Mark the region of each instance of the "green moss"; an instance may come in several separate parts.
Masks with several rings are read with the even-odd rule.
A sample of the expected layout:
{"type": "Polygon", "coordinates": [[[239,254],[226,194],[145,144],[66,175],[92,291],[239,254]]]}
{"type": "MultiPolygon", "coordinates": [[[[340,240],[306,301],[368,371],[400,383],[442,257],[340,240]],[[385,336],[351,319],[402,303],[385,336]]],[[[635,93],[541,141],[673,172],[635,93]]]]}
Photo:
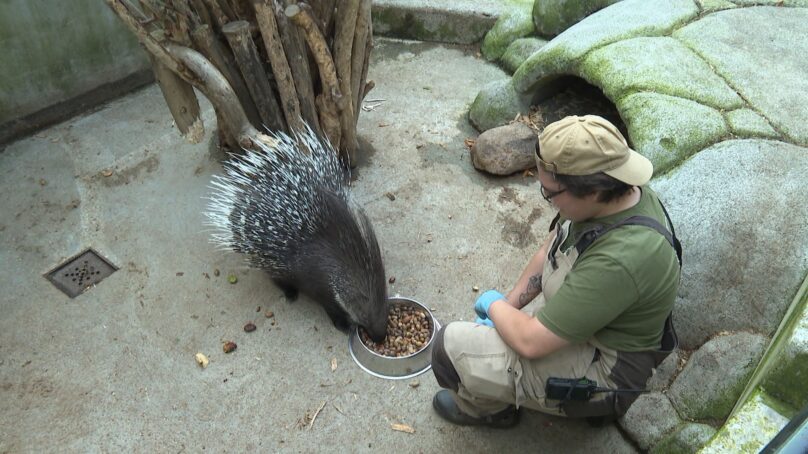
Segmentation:
{"type": "Polygon", "coordinates": [[[766,119],[752,110],[748,109],[738,109],[726,113],[726,119],[734,135],[741,138],[780,138],[779,134],[775,131],[766,119]]]}
{"type": "Polygon", "coordinates": [[[506,50],[501,59],[502,66],[511,73],[515,71],[532,55],[541,49],[548,41],[539,38],[531,37],[518,39],[511,43],[506,50]]]}
{"type": "Polygon", "coordinates": [[[469,119],[480,132],[506,124],[519,113],[528,113],[530,97],[517,93],[513,87],[511,79],[505,79],[489,83],[481,90],[473,102],[469,112],[469,119]]]}
{"type": "Polygon", "coordinates": [[[478,42],[492,26],[493,19],[487,20],[472,20],[465,16],[458,16],[438,17],[426,13],[421,14],[411,11],[387,7],[388,8],[373,8],[372,13],[372,19],[375,28],[374,33],[398,38],[437,42],[460,43],[468,43],[478,42]]]}
{"type": "Polygon", "coordinates": [[[482,44],[481,51],[485,58],[491,61],[499,59],[504,53],[507,47],[515,40],[533,34],[535,30],[529,8],[516,8],[503,14],[497,21],[494,26],[486,35],[482,44]]]}
{"type": "Polygon", "coordinates": [[[722,115],[717,110],[689,100],[653,93],[635,93],[618,100],[617,107],[628,128],[630,138],[636,150],[644,155],[652,161],[656,175],[664,173],[699,151],[716,142],[727,135],[728,130],[722,115]]]}

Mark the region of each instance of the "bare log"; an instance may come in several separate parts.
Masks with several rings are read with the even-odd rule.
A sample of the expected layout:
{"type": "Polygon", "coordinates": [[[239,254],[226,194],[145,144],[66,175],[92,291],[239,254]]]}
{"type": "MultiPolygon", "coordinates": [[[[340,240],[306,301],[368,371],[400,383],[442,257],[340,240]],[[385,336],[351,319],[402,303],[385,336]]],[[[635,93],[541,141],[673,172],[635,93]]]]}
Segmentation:
{"type": "Polygon", "coordinates": [[[319,113],[321,127],[335,149],[340,149],[341,132],[339,126],[334,131],[333,124],[340,124],[339,115],[340,107],[344,100],[340,92],[336,72],[331,54],[324,37],[314,22],[310,11],[302,4],[289,5],[285,10],[285,14],[292,22],[303,30],[306,41],[317,63],[323,88],[323,93],[317,96],[316,103],[319,113]]]}
{"type": "Polygon", "coordinates": [[[215,36],[209,27],[205,25],[201,25],[194,29],[191,36],[193,41],[196,46],[225,77],[229,82],[248,117],[252,124],[256,125],[260,124],[260,118],[257,108],[252,99],[241,74],[238,71],[233,56],[215,36]]]}
{"type": "Polygon", "coordinates": [[[352,92],[351,67],[352,67],[351,54],[353,45],[360,0],[340,0],[337,4],[335,37],[333,46],[334,50],[335,64],[341,92],[343,96],[343,102],[340,106],[340,121],[342,132],[342,146],[348,154],[350,164],[356,162],[356,150],[358,146],[356,136],[356,123],[354,117],[354,104],[352,92]]]}
{"type": "MultiPolygon", "coordinates": [[[[334,20],[336,5],[336,0],[315,0],[312,6],[313,12],[313,16],[317,18],[317,24],[324,36],[333,36],[334,20]]],[[[295,0],[287,0],[291,3],[295,3],[295,0]]]]}
{"type": "Polygon", "coordinates": [[[300,106],[290,67],[283,49],[280,39],[273,9],[265,0],[255,0],[254,5],[256,17],[277,85],[280,96],[282,109],[291,130],[303,130],[300,106]]]}
{"type": "Polygon", "coordinates": [[[254,43],[250,35],[250,24],[246,21],[235,21],[224,26],[222,30],[235,56],[236,61],[259,112],[263,124],[272,130],[277,131],[286,129],[282,113],[279,107],[254,43]]]}
{"type": "Polygon", "coordinates": [[[166,49],[170,55],[180,61],[184,67],[194,75],[199,88],[212,103],[226,125],[227,129],[241,146],[251,143],[251,137],[257,137],[258,131],[253,127],[232,88],[221,72],[199,52],[189,48],[168,43],[166,49]]]}
{"type": "Polygon", "coordinates": [[[290,23],[289,19],[284,13],[284,7],[279,0],[271,0],[280,36],[294,81],[301,112],[303,118],[315,132],[321,133],[317,112],[313,84],[305,42],[301,30],[290,23]]]}
{"type": "MultiPolygon", "coordinates": [[[[321,126],[326,137],[335,150],[340,150],[341,134],[341,129],[339,121],[339,115],[335,103],[327,98],[329,97],[322,93],[316,96],[316,104],[319,114],[321,126]]],[[[347,158],[344,152],[342,155],[347,158]]]]}
{"type": "Polygon", "coordinates": [[[206,24],[212,28],[214,27],[215,23],[207,7],[202,0],[190,0],[193,6],[194,10],[202,24],[206,24]]]}
{"type": "Polygon", "coordinates": [[[371,0],[361,0],[357,17],[353,45],[351,64],[351,90],[354,110],[354,125],[357,122],[363,100],[364,86],[367,74],[367,63],[372,45],[371,28],[371,0]]]}
{"type": "Polygon", "coordinates": [[[200,108],[192,86],[158,60],[153,55],[149,54],[156,79],[168,106],[177,127],[183,137],[191,143],[199,143],[204,135],[204,126],[200,114],[200,108]]]}

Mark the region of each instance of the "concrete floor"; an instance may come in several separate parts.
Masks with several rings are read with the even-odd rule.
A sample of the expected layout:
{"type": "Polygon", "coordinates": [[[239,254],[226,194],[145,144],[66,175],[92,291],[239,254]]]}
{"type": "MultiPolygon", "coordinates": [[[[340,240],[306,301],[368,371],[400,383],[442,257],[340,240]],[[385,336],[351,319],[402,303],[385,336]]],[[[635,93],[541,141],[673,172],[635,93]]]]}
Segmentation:
{"type": "MultiPolygon", "coordinates": [[[[196,146],[182,142],[156,86],[150,86],[99,109],[9,145],[0,155],[0,400],[0,452],[268,452],[486,452],[636,452],[614,425],[596,430],[582,423],[527,412],[518,428],[507,431],[452,426],[435,416],[429,404],[438,387],[431,372],[418,377],[418,386],[371,377],[352,363],[345,336],[333,328],[323,310],[304,298],[290,305],[262,271],[247,269],[241,256],[215,251],[202,224],[209,178],[220,171],[222,158],[209,131],[216,127],[213,112],[205,102],[206,140],[196,146]],[[75,299],[69,299],[43,277],[52,267],[90,246],[121,269],[75,299]],[[211,364],[203,370],[193,360],[196,352],[208,354],[211,364]],[[223,340],[237,341],[238,349],[227,356],[221,349],[223,340]],[[414,427],[414,435],[390,429],[395,422],[414,427]],[[301,428],[299,422],[321,408],[312,425],[301,428]],[[259,329],[246,334],[241,327],[252,320],[259,329]],[[263,314],[267,309],[275,312],[275,326],[263,314]],[[230,273],[238,275],[237,285],[226,282],[230,273]]],[[[442,322],[473,317],[474,286],[507,290],[542,239],[553,213],[531,177],[494,178],[474,171],[463,140],[476,135],[466,120],[467,108],[483,84],[506,75],[467,49],[378,39],[369,76],[377,84],[366,100],[383,99],[377,108],[360,116],[359,133],[376,149],[357,170],[353,193],[374,223],[388,274],[396,279],[389,292],[414,298],[431,307],[442,322]]]]}

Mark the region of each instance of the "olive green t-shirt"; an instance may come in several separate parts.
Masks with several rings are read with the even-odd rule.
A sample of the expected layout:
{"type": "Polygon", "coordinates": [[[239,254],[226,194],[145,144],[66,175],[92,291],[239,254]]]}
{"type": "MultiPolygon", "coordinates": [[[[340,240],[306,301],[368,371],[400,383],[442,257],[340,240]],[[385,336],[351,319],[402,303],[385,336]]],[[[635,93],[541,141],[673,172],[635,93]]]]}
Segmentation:
{"type": "MultiPolygon", "coordinates": [[[[607,347],[621,351],[641,351],[659,348],[665,319],[672,310],[679,282],[680,270],[675,250],[662,234],[646,226],[624,225],[605,234],[593,242],[576,261],[557,292],[537,314],[538,319],[552,332],[568,341],[575,343],[594,338],[607,347]]],[[[598,224],[609,225],[632,216],[641,215],[653,218],[669,229],[664,213],[654,192],[646,186],[642,188],[641,199],[634,207],[616,214],[572,224],[570,234],[561,249],[565,251],[573,247],[582,232],[598,224]]]]}

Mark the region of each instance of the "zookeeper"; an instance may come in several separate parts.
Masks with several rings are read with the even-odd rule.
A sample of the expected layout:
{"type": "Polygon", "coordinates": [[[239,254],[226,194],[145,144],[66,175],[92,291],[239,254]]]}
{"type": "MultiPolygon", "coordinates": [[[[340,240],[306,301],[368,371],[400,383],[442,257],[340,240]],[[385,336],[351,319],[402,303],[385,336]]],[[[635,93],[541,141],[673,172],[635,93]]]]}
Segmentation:
{"type": "Polygon", "coordinates": [[[611,420],[625,413],[644,388],[655,367],[672,351],[678,342],[670,319],[680,279],[681,250],[671,222],[656,194],[647,185],[654,171],[650,161],[631,149],[617,127],[599,116],[569,116],[546,127],[539,138],[536,154],[542,196],[558,210],[546,241],[532,257],[511,291],[504,295],[493,289],[483,293],[475,303],[477,322],[450,322],[437,334],[432,357],[433,373],[442,389],[434,396],[433,406],[438,415],[454,424],[511,427],[518,423],[520,406],[559,416],[590,418],[590,422],[611,420]],[[529,312],[522,308],[535,299],[535,307],[529,312]]]}

